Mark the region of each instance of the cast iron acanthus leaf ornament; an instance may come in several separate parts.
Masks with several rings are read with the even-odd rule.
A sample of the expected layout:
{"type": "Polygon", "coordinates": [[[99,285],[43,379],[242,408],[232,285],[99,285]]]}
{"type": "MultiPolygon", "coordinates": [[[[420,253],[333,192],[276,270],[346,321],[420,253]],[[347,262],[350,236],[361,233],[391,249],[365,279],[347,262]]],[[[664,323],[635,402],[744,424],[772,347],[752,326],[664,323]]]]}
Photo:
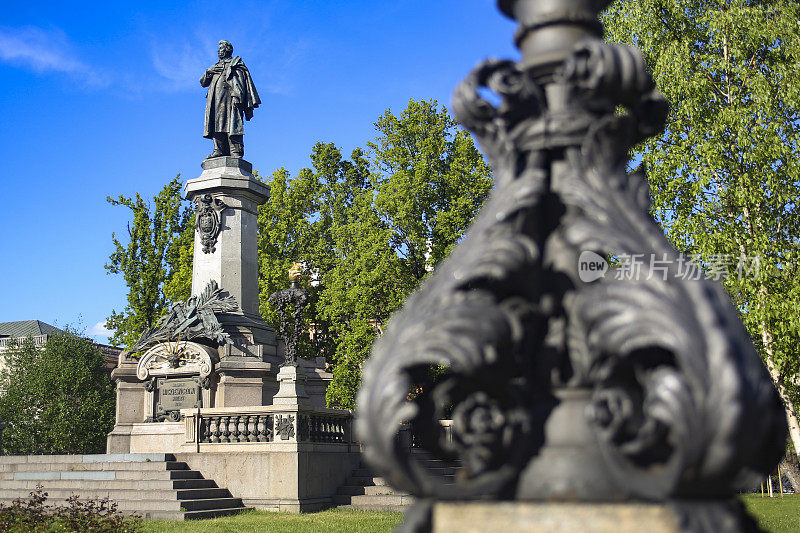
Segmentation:
{"type": "Polygon", "coordinates": [[[220,212],[229,207],[223,201],[218,198],[213,198],[209,193],[195,198],[194,201],[196,207],[195,212],[195,223],[196,231],[200,233],[203,252],[207,254],[217,251],[215,247],[221,227],[220,212]]]}
{"type": "Polygon", "coordinates": [[[477,136],[495,171],[495,188],[463,240],[394,317],[366,363],[357,402],[357,431],[370,465],[394,486],[424,499],[587,500],[726,498],[769,473],[784,450],[786,428],[784,414],[769,377],[725,291],[717,282],[680,278],[678,255],[649,213],[650,197],[644,173],[625,171],[630,147],[664,128],[668,104],[654,86],[638,49],[603,42],[597,14],[609,1],[500,0],[501,9],[521,22],[516,41],[524,56],[519,63],[491,59],[480,64],[456,90],[452,106],[459,121],[477,136]],[[653,254],[670,267],[668,275],[652,275],[646,262],[637,277],[606,276],[588,284],[580,280],[577,257],[586,250],[600,255],[653,254]],[[430,471],[422,457],[397,443],[402,423],[410,423],[416,445],[442,460],[457,460],[462,466],[454,484],[430,471]],[[438,420],[452,418],[452,438],[448,438],[438,420]],[[481,96],[488,88],[500,98],[495,106],[481,96]],[[446,367],[446,376],[433,381],[430,368],[446,367]],[[422,384],[423,394],[408,395],[422,384]]]}
{"type": "Polygon", "coordinates": [[[200,294],[191,297],[184,302],[177,302],[172,305],[167,315],[161,318],[155,326],[143,332],[138,340],[131,349],[131,353],[140,352],[160,344],[166,344],[177,341],[188,341],[196,339],[202,339],[219,344],[233,344],[231,338],[223,329],[216,317],[216,313],[233,312],[238,309],[236,299],[219,288],[216,281],[212,279],[200,294]]]}

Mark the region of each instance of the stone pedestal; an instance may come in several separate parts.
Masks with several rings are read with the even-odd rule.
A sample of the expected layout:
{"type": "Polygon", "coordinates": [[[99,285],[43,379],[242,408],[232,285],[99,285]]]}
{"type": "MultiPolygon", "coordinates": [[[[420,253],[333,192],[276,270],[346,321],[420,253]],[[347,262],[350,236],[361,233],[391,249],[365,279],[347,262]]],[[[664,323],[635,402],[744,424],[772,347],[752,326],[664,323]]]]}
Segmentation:
{"type": "Polygon", "coordinates": [[[239,158],[221,157],[204,161],[202,165],[204,169],[200,177],[188,181],[185,186],[186,198],[192,202],[202,195],[209,194],[214,202],[213,207],[219,219],[218,231],[211,246],[203,244],[203,232],[197,231],[195,237],[192,290],[192,294],[199,294],[211,280],[217,281],[218,285],[236,298],[242,314],[259,321],[257,237],[257,208],[269,198],[269,187],[252,176],[252,164],[239,158]]]}
{"type": "Polygon", "coordinates": [[[130,430],[133,425],[144,421],[146,408],[145,398],[146,394],[143,384],[136,376],[136,361],[122,361],[119,366],[112,371],[111,377],[116,383],[116,408],[115,427],[107,436],[107,453],[129,453],[131,442],[130,430]]]}
{"type": "Polygon", "coordinates": [[[201,206],[206,204],[210,209],[209,214],[217,219],[214,224],[198,222],[198,230],[195,235],[192,294],[200,294],[211,280],[216,281],[221,288],[236,298],[240,310],[232,313],[218,314],[218,320],[233,341],[233,345],[224,345],[219,348],[214,406],[223,407],[254,405],[267,405],[277,389],[275,382],[276,364],[280,362],[277,352],[277,343],[274,329],[265,323],[259,315],[257,236],[257,208],[269,198],[269,187],[253,176],[251,163],[239,158],[221,157],[204,161],[201,177],[187,181],[185,186],[186,198],[201,206]]]}
{"type": "Polygon", "coordinates": [[[279,384],[279,389],[273,400],[273,405],[292,405],[305,406],[310,405],[309,397],[306,393],[305,386],[307,378],[300,367],[287,365],[282,367],[278,373],[277,377],[279,384]]]}

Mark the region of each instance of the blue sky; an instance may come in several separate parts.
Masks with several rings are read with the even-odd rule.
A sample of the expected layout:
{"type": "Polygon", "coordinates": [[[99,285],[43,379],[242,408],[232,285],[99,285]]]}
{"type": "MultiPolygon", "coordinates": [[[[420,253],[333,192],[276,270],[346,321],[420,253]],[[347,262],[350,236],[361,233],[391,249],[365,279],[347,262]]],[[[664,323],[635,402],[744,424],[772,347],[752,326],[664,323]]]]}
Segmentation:
{"type": "Polygon", "coordinates": [[[348,152],[374,138],[373,122],[388,108],[399,113],[410,99],[434,98],[449,106],[452,90],[479,60],[492,56],[518,58],[511,41],[515,25],[496,10],[494,0],[299,1],[277,0],[244,2],[21,2],[5,5],[0,25],[0,184],[3,195],[0,225],[0,321],[38,319],[58,326],[74,325],[104,342],[101,325],[112,309],[124,308],[126,289],[121,277],[106,275],[104,265],[111,250],[111,232],[125,235],[128,211],[108,204],[105,197],[140,193],[149,199],[177,174],[186,180],[200,175],[200,161],[212,150],[211,141],[201,138],[205,91],[197,82],[205,69],[216,61],[217,41],[227,38],[249,67],[263,103],[246,126],[245,156],[263,175],[284,166],[294,174],[309,163],[310,150],[316,141],[334,142],[348,152]]]}

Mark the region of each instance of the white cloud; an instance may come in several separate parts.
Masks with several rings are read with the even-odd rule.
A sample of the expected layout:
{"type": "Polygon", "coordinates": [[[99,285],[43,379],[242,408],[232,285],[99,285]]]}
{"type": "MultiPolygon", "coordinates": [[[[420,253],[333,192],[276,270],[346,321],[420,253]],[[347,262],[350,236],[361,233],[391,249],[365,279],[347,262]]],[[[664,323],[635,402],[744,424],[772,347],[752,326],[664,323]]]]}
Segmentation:
{"type": "Polygon", "coordinates": [[[179,90],[199,87],[199,79],[202,74],[213,62],[208,60],[209,56],[214,57],[201,46],[188,43],[172,44],[162,43],[153,43],[151,54],[153,66],[157,74],[167,81],[167,89],[179,90]]]}
{"type": "Polygon", "coordinates": [[[107,79],[78,58],[78,54],[64,32],[56,28],[45,29],[31,26],[18,28],[0,27],[0,61],[30,69],[36,72],[58,72],[72,75],[88,86],[100,86],[107,85],[107,79]]]}
{"type": "MultiPolygon", "coordinates": [[[[313,51],[312,43],[306,39],[296,39],[291,42],[276,42],[276,39],[249,32],[241,32],[234,35],[226,35],[234,45],[234,56],[244,51],[243,60],[249,68],[259,94],[276,94],[287,95],[292,93],[294,89],[293,79],[297,70],[313,51]]],[[[152,86],[162,90],[189,90],[198,91],[200,76],[217,61],[218,39],[209,37],[214,31],[202,31],[198,30],[188,36],[181,36],[178,41],[173,34],[151,35],[150,41],[152,66],[162,83],[152,86]]]]}
{"type": "Polygon", "coordinates": [[[105,322],[98,322],[88,331],[88,335],[95,337],[99,336],[104,337],[108,337],[114,334],[114,331],[107,328],[105,322]]]}

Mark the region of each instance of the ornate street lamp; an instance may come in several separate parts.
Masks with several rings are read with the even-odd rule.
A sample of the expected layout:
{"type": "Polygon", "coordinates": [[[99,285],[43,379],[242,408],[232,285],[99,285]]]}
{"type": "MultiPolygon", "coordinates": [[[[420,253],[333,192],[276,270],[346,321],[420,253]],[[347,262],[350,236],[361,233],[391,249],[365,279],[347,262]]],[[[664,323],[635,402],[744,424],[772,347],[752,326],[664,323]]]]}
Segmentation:
{"type": "Polygon", "coordinates": [[[282,365],[297,366],[299,336],[303,328],[302,312],[308,301],[308,292],[297,287],[297,280],[300,276],[303,266],[299,263],[294,263],[289,272],[290,288],[276,291],[270,295],[268,301],[277,307],[279,318],[278,331],[285,344],[285,361],[282,365]],[[288,305],[292,306],[291,319],[287,310],[288,305]]]}
{"type": "Polygon", "coordinates": [[[737,490],[757,484],[774,466],[784,450],[786,427],[783,410],[766,371],[723,287],[709,280],[681,277],[679,256],[650,215],[649,187],[642,172],[626,172],[630,147],[664,128],[668,104],[654,86],[638,49],[603,42],[598,13],[610,3],[606,0],[499,0],[500,10],[520,23],[515,40],[523,55],[520,62],[489,60],[479,65],[455,91],[453,109],[459,121],[475,134],[495,170],[495,188],[464,239],[395,316],[367,362],[357,405],[357,430],[370,465],[396,488],[411,492],[420,502],[406,528],[424,527],[433,501],[490,500],[586,502],[663,501],[678,513],[683,529],[745,531],[750,521],[731,499],[737,490]],[[659,271],[645,261],[635,275],[611,276],[604,258],[639,255],[661,259],[659,271]],[[429,456],[461,465],[455,484],[431,471],[429,456]],[[410,424],[415,444],[430,454],[413,454],[397,437],[403,423],[410,424]],[[501,99],[496,106],[480,96],[487,88],[501,99]],[[445,378],[432,379],[431,367],[445,367],[445,378]],[[451,432],[446,433],[439,420],[452,418],[451,432]],[[423,394],[408,395],[422,384],[423,394]]]}

